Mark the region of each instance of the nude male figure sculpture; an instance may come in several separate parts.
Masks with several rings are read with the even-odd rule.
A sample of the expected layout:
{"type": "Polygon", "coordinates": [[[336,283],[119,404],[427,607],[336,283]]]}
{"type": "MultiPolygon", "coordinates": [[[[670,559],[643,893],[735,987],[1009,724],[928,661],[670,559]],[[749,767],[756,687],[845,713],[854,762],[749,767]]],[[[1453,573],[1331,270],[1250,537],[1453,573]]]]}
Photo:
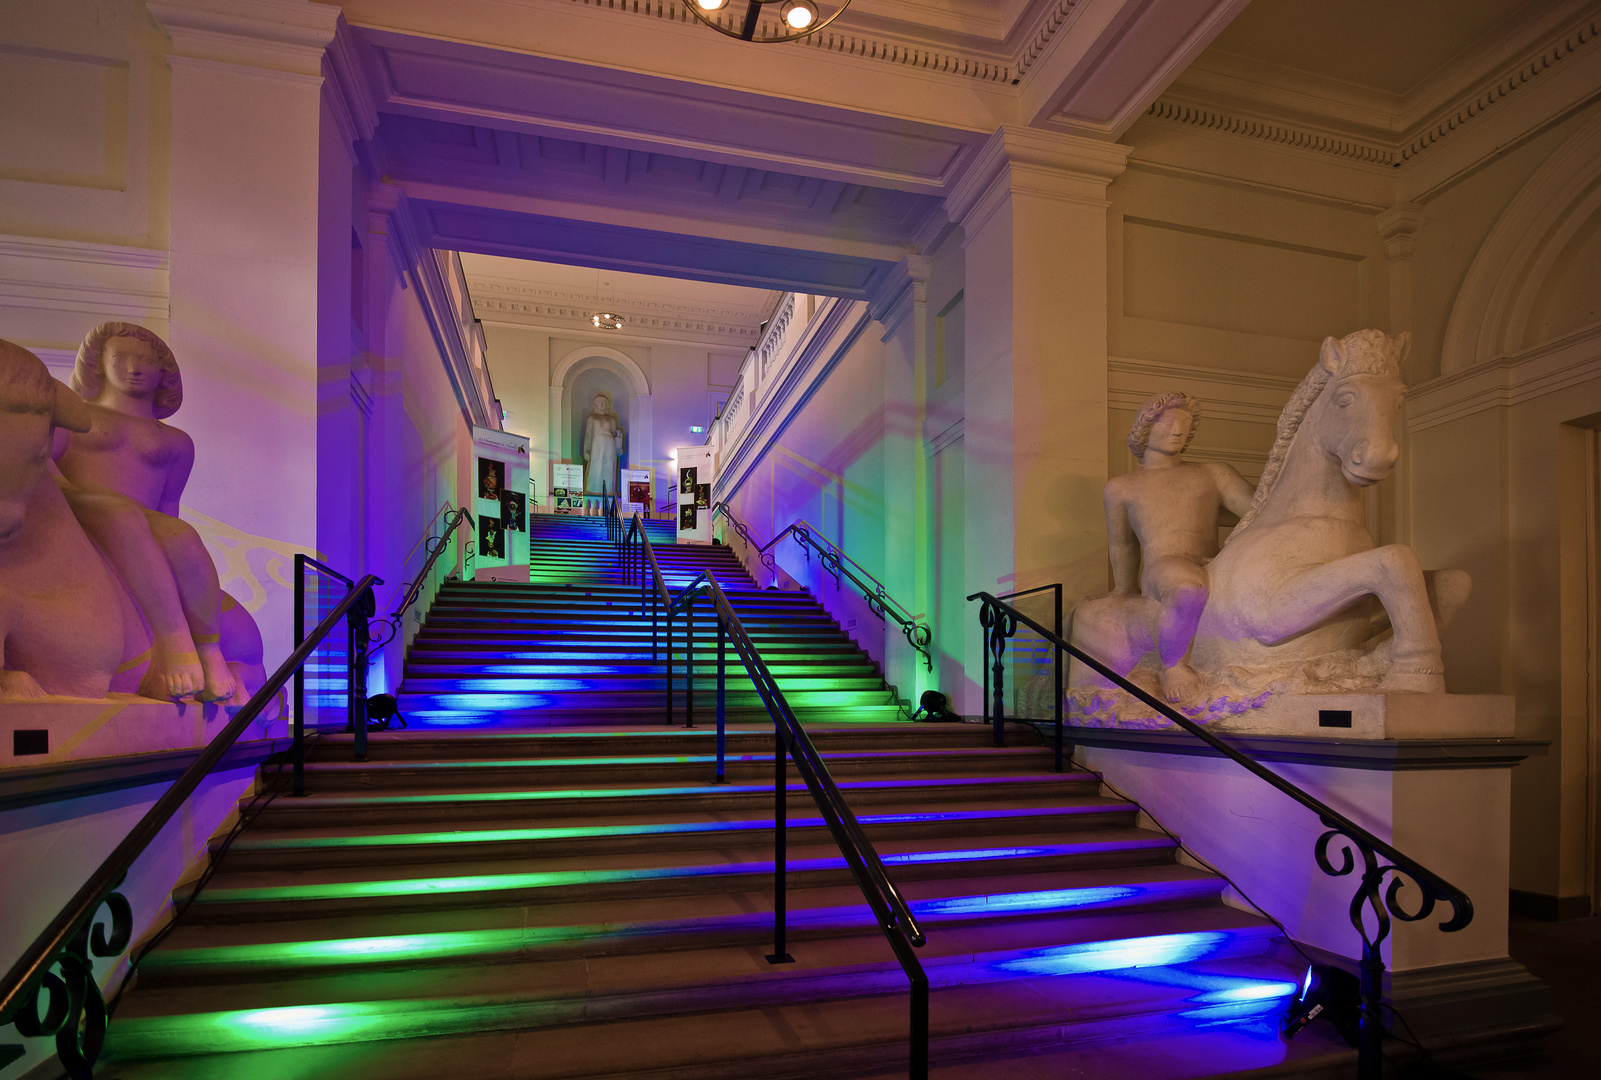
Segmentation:
{"type": "Polygon", "coordinates": [[[1187,463],[1182,457],[1193,437],[1200,410],[1198,401],[1185,393],[1156,394],[1142,404],[1129,433],[1128,444],[1140,466],[1134,471],[1111,479],[1103,490],[1115,595],[1134,596],[1142,593],[1160,605],[1157,644],[1163,695],[1176,704],[1199,696],[1203,683],[1189,662],[1190,649],[1210,592],[1206,563],[1218,554],[1217,515],[1220,504],[1239,516],[1249,511],[1255,490],[1235,469],[1225,463],[1187,463]]]}
{"type": "Polygon", "coordinates": [[[215,567],[195,529],[178,518],[179,502],[194,462],[194,444],[187,434],[162,422],[182,404],[181,378],[174,356],[161,337],[137,325],[111,322],[92,330],[79,350],[71,385],[89,404],[92,424],[88,432],[71,434],[57,456],[65,495],[85,530],[107,554],[150,622],[154,637],[151,664],[139,691],[152,697],[224,700],[236,694],[236,682],[220,648],[222,595],[215,567]]]}

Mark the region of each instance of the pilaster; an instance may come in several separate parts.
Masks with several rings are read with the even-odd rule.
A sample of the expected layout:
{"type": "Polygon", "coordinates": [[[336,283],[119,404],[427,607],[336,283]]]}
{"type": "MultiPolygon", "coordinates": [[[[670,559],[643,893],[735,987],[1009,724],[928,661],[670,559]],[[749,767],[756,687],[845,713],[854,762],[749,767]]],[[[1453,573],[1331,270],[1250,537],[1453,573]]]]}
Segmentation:
{"type": "MultiPolygon", "coordinates": [[[[965,540],[967,586],[1003,593],[1061,581],[1069,598],[1106,590],[1105,532],[1099,495],[1106,480],[1107,340],[1107,185],[1121,173],[1131,148],[1080,137],[1003,126],[994,134],[946,200],[948,214],[963,228],[966,251],[965,540]]],[[[976,671],[981,660],[974,634],[966,665],[976,671]]],[[[978,712],[977,702],[964,702],[963,712],[978,712]]]]}
{"type": "Polygon", "coordinates": [[[298,0],[152,0],[148,10],[170,39],[170,341],[183,368],[187,401],[176,420],[197,442],[197,461],[183,501],[185,517],[208,518],[225,588],[244,590],[263,632],[269,665],[290,650],[290,606],[281,563],[295,550],[316,550],[320,182],[322,52],[334,35],[338,9],[298,0]]]}

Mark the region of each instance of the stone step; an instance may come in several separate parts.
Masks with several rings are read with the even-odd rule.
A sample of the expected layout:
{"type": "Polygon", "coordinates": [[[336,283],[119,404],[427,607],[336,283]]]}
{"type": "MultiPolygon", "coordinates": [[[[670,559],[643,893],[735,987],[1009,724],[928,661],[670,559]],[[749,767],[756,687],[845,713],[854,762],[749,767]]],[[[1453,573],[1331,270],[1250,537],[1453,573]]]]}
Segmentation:
{"type": "MultiPolygon", "coordinates": [[[[472,758],[586,756],[611,752],[623,747],[642,754],[684,753],[704,754],[716,747],[714,730],[677,728],[642,733],[639,729],[548,731],[520,731],[388,732],[370,737],[369,743],[382,739],[385,759],[412,758],[436,759],[464,755],[472,758]]],[[[820,752],[875,749],[916,750],[989,747],[992,737],[989,726],[949,724],[912,724],[901,722],[882,725],[807,725],[808,736],[820,752]]],[[[774,731],[770,722],[759,726],[728,725],[724,742],[729,752],[772,752],[774,731]]],[[[344,733],[321,736],[308,752],[312,758],[347,761],[353,745],[353,736],[344,733]]],[[[1021,734],[1033,734],[1027,726],[1012,724],[1007,729],[1015,740],[1021,734]]]]}
{"type": "MultiPolygon", "coordinates": [[[[486,1080],[633,1076],[658,1080],[708,1080],[840,1076],[875,1067],[892,1069],[906,1060],[907,996],[903,989],[879,994],[696,1013],[666,1011],[653,1015],[566,1008],[544,1002],[448,1002],[422,998],[405,1011],[378,1001],[179,1017],[132,1017],[113,1025],[109,1054],[122,1080],[162,1077],[178,1080],[239,1076],[239,1058],[214,1053],[221,1047],[251,1053],[250,1068],[276,1076],[378,1076],[406,1080],[458,1075],[462,1061],[473,1061],[472,1076],[486,1080]],[[160,1056],[154,1072],[127,1063],[160,1056]],[[539,1039],[515,1037],[537,1025],[539,1039]]],[[[931,1059],[937,1062],[997,1053],[1060,1048],[1093,1039],[1144,1037],[1191,1032],[1209,1020],[1271,1019],[1295,984],[1295,967],[1264,955],[1165,966],[1153,980],[1140,977],[1141,968],[1111,969],[1074,979],[1039,977],[944,986],[930,996],[931,1059]]],[[[1210,1075],[1207,1062],[1196,1066],[1187,1076],[1210,1075]]]]}
{"type": "MultiPolygon", "coordinates": [[[[773,783],[711,785],[709,772],[700,782],[680,785],[595,784],[573,789],[490,788],[468,791],[435,790],[324,794],[312,787],[304,798],[281,796],[261,810],[255,820],[273,828],[319,826],[335,821],[365,824],[409,823],[424,819],[439,822],[567,819],[602,814],[680,813],[690,806],[711,814],[773,807],[773,783]]],[[[1086,773],[1038,773],[950,778],[860,778],[838,782],[844,798],[857,814],[912,799],[940,807],[990,800],[1038,799],[1051,801],[1097,794],[1098,781],[1086,773]]],[[[791,813],[802,814],[816,811],[811,795],[802,782],[786,784],[786,803],[791,813]]]]}
{"type": "MultiPolygon", "coordinates": [[[[140,987],[230,978],[242,965],[252,965],[263,978],[357,967],[365,969],[405,968],[496,957],[620,955],[676,948],[698,948],[766,940],[772,933],[772,892],[764,890],[703,896],[643,897],[455,910],[410,911],[204,925],[179,924],[140,964],[140,987]]],[[[926,933],[945,926],[1057,914],[1162,909],[1216,903],[1223,885],[1216,876],[1171,862],[1110,869],[910,881],[901,890],[926,933]]],[[[789,940],[800,942],[841,933],[872,918],[856,883],[787,890],[789,940]]]]}
{"type": "MultiPolygon", "coordinates": [[[[695,1012],[759,1003],[782,1004],[898,990],[905,985],[905,974],[868,911],[861,918],[833,923],[832,933],[785,940],[793,961],[775,973],[763,957],[773,951],[772,920],[745,920],[743,937],[725,944],[658,942],[650,952],[594,953],[558,948],[546,952],[537,940],[525,945],[512,935],[472,955],[439,958],[399,980],[394,968],[265,970],[248,960],[233,967],[234,981],[215,978],[201,985],[149,985],[117,1015],[119,1020],[201,1013],[222,999],[234,1010],[334,1005],[350,1001],[384,1001],[403,1011],[413,1001],[542,1001],[582,1006],[578,1014],[643,1015],[658,1011],[695,1012]]],[[[1138,967],[1155,954],[1168,964],[1260,955],[1271,950],[1275,935],[1272,923],[1232,908],[1208,905],[1024,916],[1000,921],[952,923],[924,928],[928,941],[916,954],[935,988],[1055,973],[1079,975],[1138,967]]]]}
{"type": "MultiPolygon", "coordinates": [[[[576,756],[427,760],[385,760],[382,754],[371,752],[366,762],[313,759],[305,764],[306,782],[324,792],[350,790],[423,789],[442,786],[469,791],[479,786],[543,788],[605,783],[688,782],[715,770],[715,754],[576,756]]],[[[895,778],[908,775],[979,776],[1014,773],[1021,768],[1038,768],[1044,755],[1037,747],[834,751],[821,754],[826,767],[837,780],[855,777],[895,778]]],[[[724,754],[725,774],[732,783],[753,783],[773,775],[773,751],[724,754]]],[[[787,772],[799,776],[794,762],[786,761],[787,772]]]]}
{"type": "MultiPolygon", "coordinates": [[[[699,815],[587,819],[580,825],[434,830],[340,826],[317,829],[278,830],[256,829],[230,842],[213,841],[214,855],[226,850],[229,871],[258,871],[276,868],[428,863],[462,858],[479,859],[561,857],[653,851],[684,851],[772,845],[773,818],[752,813],[735,817],[699,815]]],[[[933,811],[911,806],[859,814],[858,819],[871,842],[981,836],[1000,830],[1019,832],[1133,827],[1136,806],[1119,800],[1096,797],[1076,800],[1067,805],[969,808],[933,811]]],[[[788,836],[793,843],[821,843],[827,839],[825,819],[813,814],[788,819],[788,836]]]]}
{"type": "MultiPolygon", "coordinates": [[[[328,867],[255,873],[220,870],[190,906],[186,917],[198,924],[217,920],[291,918],[345,912],[539,903],[646,895],[692,895],[759,888],[772,880],[772,849],[756,846],[722,850],[719,863],[704,863],[671,851],[605,856],[438,863],[423,877],[411,866],[328,867]]],[[[982,847],[958,838],[929,842],[887,841],[878,854],[895,882],[956,875],[1028,873],[1169,861],[1175,843],[1166,836],[1137,829],[1111,828],[1078,833],[994,837],[982,847]]],[[[851,871],[833,844],[791,844],[786,876],[792,884],[841,884],[852,880],[851,871]]]]}

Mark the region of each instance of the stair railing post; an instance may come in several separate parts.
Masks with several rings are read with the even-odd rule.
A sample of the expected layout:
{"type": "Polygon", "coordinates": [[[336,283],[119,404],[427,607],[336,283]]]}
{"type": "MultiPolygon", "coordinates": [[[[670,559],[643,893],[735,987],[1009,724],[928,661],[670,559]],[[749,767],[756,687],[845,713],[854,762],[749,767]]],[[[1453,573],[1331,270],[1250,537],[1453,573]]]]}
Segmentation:
{"type": "Polygon", "coordinates": [[[765,958],[771,964],[793,963],[793,958],[786,951],[787,923],[787,755],[784,739],[779,729],[779,720],[775,717],[775,740],[774,759],[775,781],[774,844],[774,952],[765,958]]]}
{"type": "Polygon", "coordinates": [[[910,1080],[927,1080],[929,1063],[929,985],[927,975],[919,970],[918,977],[913,978],[910,989],[910,1049],[909,1072],[910,1080]]]}
{"type": "Polygon", "coordinates": [[[349,667],[347,680],[349,697],[348,712],[349,722],[353,735],[353,760],[366,761],[368,752],[366,677],[368,638],[368,616],[376,609],[370,586],[363,597],[349,609],[346,618],[349,641],[347,656],[349,667]]]}
{"type": "MultiPolygon", "coordinates": [[[[1064,772],[1064,718],[1063,714],[1064,676],[1064,657],[1061,649],[1053,644],[1054,667],[1055,772],[1064,772]]],[[[1058,582],[1054,588],[1054,630],[1058,638],[1063,638],[1063,586],[1058,582]]]]}
{"type": "Polygon", "coordinates": [[[675,724],[675,714],[673,698],[674,684],[674,658],[672,642],[672,611],[668,609],[665,615],[666,692],[666,724],[671,725],[675,724]]]}
{"type": "MultiPolygon", "coordinates": [[[[304,711],[305,699],[304,664],[296,668],[294,677],[293,748],[292,754],[293,760],[292,795],[298,797],[305,795],[304,784],[304,711]]],[[[305,556],[302,552],[294,555],[294,621],[295,645],[297,649],[305,641],[305,620],[304,615],[305,593],[304,582],[305,556]]]]}
{"type": "Polygon", "coordinates": [[[726,643],[725,620],[719,611],[717,621],[717,635],[716,734],[716,771],[714,783],[721,784],[726,783],[725,760],[726,682],[726,643]]]}
{"type": "Polygon", "coordinates": [[[686,620],[686,728],[694,728],[694,612],[695,593],[690,591],[685,606],[686,620]]]}
{"type": "Polygon", "coordinates": [[[995,602],[983,601],[980,610],[980,623],[987,633],[985,645],[994,663],[986,670],[993,675],[993,680],[987,680],[986,691],[990,696],[990,716],[993,726],[993,745],[1001,747],[1005,746],[1004,729],[1004,653],[1007,639],[1016,634],[1017,618],[995,602]]]}

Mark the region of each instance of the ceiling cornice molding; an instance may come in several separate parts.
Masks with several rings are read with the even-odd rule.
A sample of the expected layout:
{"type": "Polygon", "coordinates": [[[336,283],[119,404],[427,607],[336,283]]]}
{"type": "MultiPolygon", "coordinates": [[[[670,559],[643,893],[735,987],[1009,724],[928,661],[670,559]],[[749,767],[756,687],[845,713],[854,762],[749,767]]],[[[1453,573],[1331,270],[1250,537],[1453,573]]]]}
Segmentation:
{"type": "Polygon", "coordinates": [[[1581,51],[1592,51],[1601,32],[1601,11],[1592,11],[1576,23],[1570,24],[1538,46],[1456,96],[1454,100],[1419,122],[1409,125],[1401,149],[1402,161],[1408,160],[1426,151],[1473,120],[1581,51]]]}
{"type": "Polygon", "coordinates": [[[1400,163],[1400,146],[1396,143],[1341,135],[1306,124],[1297,124],[1283,119],[1270,119],[1244,111],[1187,102],[1163,95],[1145,113],[1149,118],[1317,152],[1344,159],[1394,167],[1400,163]]]}
{"type": "MultiPolygon", "coordinates": [[[[1332,80],[1313,78],[1313,92],[1264,83],[1251,84],[1237,71],[1216,62],[1184,79],[1145,110],[1148,118],[1307,150],[1347,160],[1400,168],[1463,130],[1480,117],[1577,54],[1592,51],[1601,32],[1601,12],[1592,7],[1586,14],[1564,23],[1534,45],[1501,62],[1426,115],[1408,119],[1400,99],[1393,115],[1374,94],[1355,91],[1345,100],[1332,80]]],[[[1413,100],[1440,96],[1430,92],[1411,95],[1413,100]]]]}
{"type": "Polygon", "coordinates": [[[531,322],[567,329],[588,329],[591,315],[602,308],[623,315],[629,334],[667,334],[745,347],[756,343],[758,326],[767,309],[743,309],[732,306],[676,301],[623,300],[590,291],[551,285],[536,285],[474,276],[468,280],[475,313],[481,318],[503,321],[531,322]]]}

